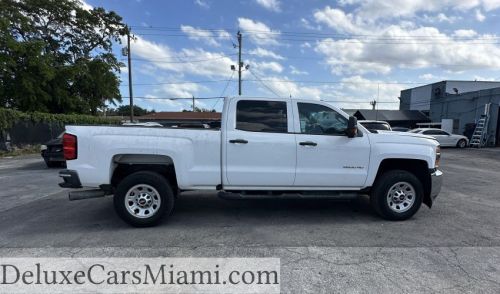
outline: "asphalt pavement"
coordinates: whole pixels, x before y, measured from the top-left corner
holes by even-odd
[[[281,288],[284,293],[323,293],[342,292],[397,293],[500,293],[500,149],[465,150],[443,149],[442,169],[445,174],[444,186],[432,209],[425,206],[410,220],[402,222],[390,222],[381,219],[371,211],[367,198],[362,196],[355,200],[347,201],[319,200],[221,200],[214,193],[185,193],[178,199],[173,215],[157,227],[140,229],[129,227],[114,214],[111,197],[70,202],[67,198],[67,192],[58,187],[57,169],[47,169],[39,156],[27,156],[0,160],[0,256],[7,257],[27,256],[124,257],[281,257]]]

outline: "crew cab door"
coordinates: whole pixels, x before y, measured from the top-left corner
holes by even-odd
[[[223,180],[224,188],[237,187],[244,189],[251,187],[288,187],[293,185],[295,175],[296,159],[296,144],[293,132],[293,124],[291,102],[284,100],[260,100],[240,98],[230,100],[226,108],[227,117],[223,139]]]
[[[295,122],[297,149],[297,165],[294,186],[319,188],[324,187],[334,188],[338,187],[349,188],[347,187],[358,188],[363,186],[367,177],[369,163],[370,147],[368,136],[360,133],[355,138],[348,138],[345,132],[347,128],[348,119],[342,115],[328,104],[320,102],[293,101],[294,117],[298,118]]]

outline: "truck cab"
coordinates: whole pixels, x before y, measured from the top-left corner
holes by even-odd
[[[65,182],[60,185],[72,188],[93,187],[93,190],[70,192],[70,199],[81,199],[114,194],[116,212],[128,223],[138,226],[154,225],[171,212],[178,192],[189,190],[218,190],[222,197],[236,196],[242,198],[258,195],[270,197],[286,194],[313,198],[318,195],[336,198],[354,194],[367,193],[376,212],[386,219],[397,220],[407,219],[416,213],[422,203],[430,207],[440,190],[442,174],[438,169],[440,153],[439,144],[431,137],[406,133],[371,133],[341,110],[325,102],[307,99],[233,97],[225,99],[220,129],[149,128],[142,126],[114,127],[96,127],[68,126],[64,146],[68,168],[60,173]],[[77,157],[67,151],[77,150]]]

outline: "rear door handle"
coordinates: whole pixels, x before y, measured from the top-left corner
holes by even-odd
[[[306,141],[304,142],[300,142],[299,145],[304,146],[317,146],[317,143],[310,141]]]
[[[247,140],[241,139],[232,139],[234,140],[229,140],[229,143],[238,144],[247,144],[248,142]]]

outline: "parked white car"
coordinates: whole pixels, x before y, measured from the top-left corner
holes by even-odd
[[[446,147],[453,147],[464,148],[468,146],[468,138],[464,136],[455,134],[451,134],[447,132],[440,129],[432,128],[420,128],[409,131],[412,133],[416,133],[431,136],[435,138],[439,142],[441,146]]]

